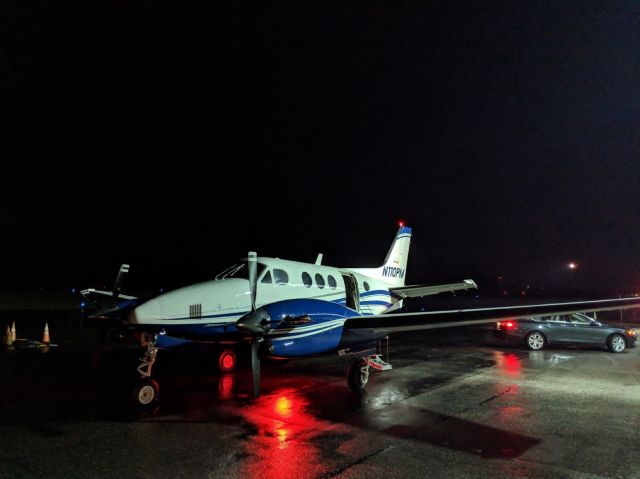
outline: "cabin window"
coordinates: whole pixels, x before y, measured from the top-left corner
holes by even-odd
[[[310,275],[306,272],[303,272],[302,275],[302,281],[305,287],[310,288],[312,284],[312,280]]]
[[[368,282],[364,281],[363,284],[365,291],[369,291],[370,289],[370,284],[369,286]]]
[[[276,284],[281,285],[288,284],[289,280],[289,278],[287,272],[283,270],[279,269],[274,269],[273,272],[274,277],[275,281]]]
[[[328,279],[328,284],[331,289],[336,289],[337,283],[335,278],[331,275],[329,275],[327,279]]]
[[[270,270],[267,270],[264,276],[261,281],[261,283],[270,284],[272,283],[272,278]]]
[[[324,288],[325,284],[325,281],[322,275],[320,274],[315,274],[315,281],[317,285],[320,289]]]

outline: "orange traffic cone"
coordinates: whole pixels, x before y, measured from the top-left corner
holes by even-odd
[[[15,326],[15,322],[12,322],[11,331],[10,329],[11,335],[11,339],[12,343],[16,341],[17,337],[17,335]]]
[[[46,344],[50,343],[50,339],[48,325],[49,324],[45,323],[42,340],[41,342]]]
[[[5,345],[10,346],[13,344],[12,334],[10,326],[7,324],[5,336]]]

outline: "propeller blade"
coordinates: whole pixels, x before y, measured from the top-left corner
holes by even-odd
[[[257,252],[248,252],[248,265],[249,281],[251,300],[251,310],[254,311],[256,310],[256,299],[257,277]]]
[[[251,365],[253,380],[254,397],[258,397],[260,393],[260,360],[258,354],[259,344],[261,340],[260,336],[266,332],[270,326],[270,318],[268,313],[264,310],[256,311],[256,305],[257,283],[257,252],[248,252],[248,270],[250,293],[251,307],[251,311],[236,322],[236,326],[241,330],[247,331],[254,335],[251,346]]]
[[[251,351],[251,364],[253,377],[253,381],[254,397],[258,397],[260,393],[260,385],[261,381],[260,374],[260,360],[258,356],[259,340],[255,338],[252,342]]]

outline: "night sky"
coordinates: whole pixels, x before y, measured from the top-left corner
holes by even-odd
[[[414,230],[407,282],[434,283],[475,278],[483,292],[545,287],[545,291],[589,291],[599,294],[640,291],[640,32],[637,6],[630,2],[497,2],[474,5],[445,2],[195,2],[121,1],[98,2],[5,0],[0,7],[0,108],[6,124],[0,131],[0,287],[59,289],[111,282],[123,261],[132,264],[131,280],[140,288],[170,288],[209,278],[252,248],[264,255],[311,262],[322,251],[327,265],[372,267],[381,263],[401,218]],[[576,271],[566,269],[570,259],[580,264]]]

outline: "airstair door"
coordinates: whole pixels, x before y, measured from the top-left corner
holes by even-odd
[[[345,288],[346,302],[346,306],[356,311],[359,311],[359,294],[358,289],[357,282],[354,276],[350,273],[341,272],[344,282]]]

